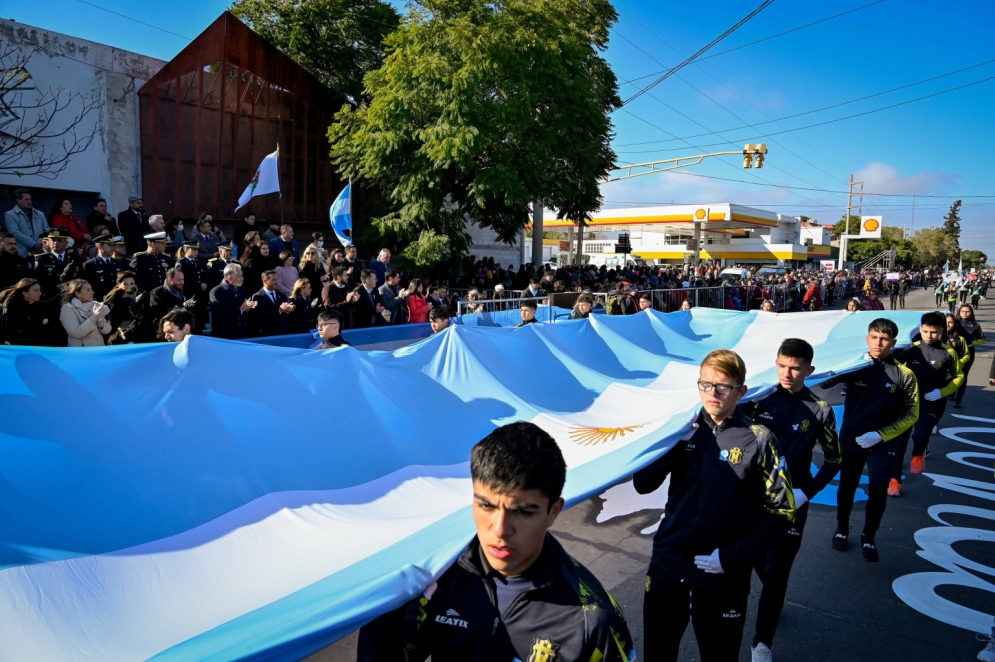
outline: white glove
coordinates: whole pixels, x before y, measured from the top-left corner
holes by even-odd
[[[106,316],[110,311],[109,307],[105,304],[99,302],[93,307],[92,312],[94,316],[100,318]]]
[[[699,427],[698,423],[694,422],[692,426],[680,439],[680,441],[686,441],[690,440],[697,431]]]
[[[932,402],[936,401],[942,398],[940,389],[935,389],[927,393],[923,396],[924,400]]]
[[[717,547],[710,556],[694,556],[694,562],[696,567],[708,574],[725,574],[721,564],[719,554]]]
[[[808,498],[801,489],[795,488],[793,490],[793,494],[795,502],[795,506],[796,510],[802,507],[806,503],[808,502]]]
[[[855,439],[856,443],[864,449],[868,449],[875,445],[883,440],[881,436],[878,432],[869,432],[860,436]]]

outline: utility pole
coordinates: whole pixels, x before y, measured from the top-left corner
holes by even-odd
[[[850,238],[849,231],[849,220],[852,214],[853,210],[857,210],[858,216],[862,210],[862,198],[863,182],[855,182],[852,173],[851,175],[849,185],[848,199],[845,217],[844,231],[841,236],[840,255],[840,262],[839,267],[841,270],[844,268],[847,258],[848,239]],[[854,189],[855,184],[860,186],[859,192],[855,194]],[[859,199],[858,204],[855,205],[853,201],[855,197]]]
[[[532,247],[532,252],[531,259],[534,265],[538,267],[542,264],[544,247],[543,240],[543,208],[539,202],[533,202]]]
[[[914,221],[915,211],[916,195],[915,191],[913,195],[912,212],[911,224],[910,237],[914,232]]]

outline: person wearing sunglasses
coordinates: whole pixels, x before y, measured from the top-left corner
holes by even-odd
[[[689,618],[693,624],[702,660],[735,662],[739,656],[753,566],[795,521],[795,508],[790,477],[777,440],[767,428],[743,415],[737,406],[747,391],[745,363],[737,353],[727,350],[712,351],[701,364],[697,385],[702,406],[690,430],[663,456],[633,476],[634,489],[642,495],[655,491],[670,477],[669,494],[664,517],[656,533],[645,588],[643,610],[646,660],[676,662]]]

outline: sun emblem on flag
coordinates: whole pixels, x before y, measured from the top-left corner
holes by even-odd
[[[635,425],[624,427],[595,427],[579,426],[570,428],[570,438],[576,443],[587,446],[605,443],[612,441],[642,427],[641,425]]]

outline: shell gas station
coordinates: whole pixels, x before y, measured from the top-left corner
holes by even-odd
[[[756,264],[795,267],[832,258],[831,233],[828,227],[804,224],[796,217],[731,203],[704,205],[660,206],[604,210],[594,213],[583,231],[598,233],[599,239],[588,239],[583,242],[585,253],[615,253],[614,243],[620,234],[628,232],[632,255],[654,264],[679,264],[691,261],[697,248],[699,259],[725,266],[737,264]],[[546,219],[543,224],[543,230],[565,231],[573,238],[578,224],[568,220]]]

